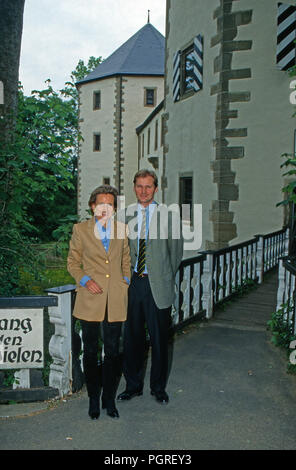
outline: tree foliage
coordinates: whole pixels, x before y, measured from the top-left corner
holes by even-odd
[[[58,236],[66,232],[59,226],[64,220],[73,222],[76,212],[76,189],[78,148],[80,137],[78,127],[78,92],[74,83],[82,78],[101,62],[101,58],[91,57],[87,65],[81,60],[71,75],[71,80],[66,83],[64,89],[57,92],[52,88],[50,80],[47,80],[45,90],[33,90],[30,96],[25,96],[20,85],[19,92],[18,110],[15,126],[12,130],[13,138],[0,145],[0,222],[2,230],[0,236],[0,275],[3,280],[0,290],[0,295],[10,295],[18,293],[18,282],[20,269],[28,270],[38,276],[40,272],[40,260],[30,248],[30,243],[51,240],[53,231]]]
[[[58,205],[54,204],[61,194],[66,194],[70,189],[75,199],[75,188],[78,135],[77,115],[75,101],[72,97],[65,99],[52,89],[49,81],[47,81],[47,89],[40,91],[34,91],[31,96],[27,98],[20,90],[19,99],[19,110],[17,122],[17,134],[18,156],[14,170],[14,174],[18,190],[14,195],[13,202],[17,203],[15,213],[20,223],[20,231],[25,234],[44,238],[44,234],[50,235],[50,220],[57,217]],[[44,225],[48,227],[46,232]]]
[[[78,93],[75,83],[83,78],[101,62],[101,57],[97,58],[91,56],[86,66],[81,59],[76,68],[71,74],[71,81],[66,82],[65,87],[59,92],[53,90],[50,80],[46,81],[47,87],[41,91],[34,90],[29,98],[20,91],[18,123],[18,136],[22,142],[26,142],[23,161],[23,167],[19,168],[20,172],[18,179],[22,194],[26,194],[26,203],[22,205],[22,211],[21,218],[26,220],[26,234],[34,236],[43,241],[48,241],[52,239],[52,233],[56,232],[64,218],[76,214],[76,199],[78,146],[81,139],[78,128]]]

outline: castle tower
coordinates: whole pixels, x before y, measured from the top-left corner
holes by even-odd
[[[136,131],[137,127],[163,99],[165,40],[161,33],[149,22],[143,27],[87,76],[76,84],[79,91],[80,131],[84,140],[80,144],[78,168],[78,210],[79,218],[85,218],[89,195],[94,188],[104,183],[108,183],[118,188],[121,195],[125,195],[125,203],[129,204],[134,201],[134,197],[132,180],[135,173],[138,169],[138,141]]]

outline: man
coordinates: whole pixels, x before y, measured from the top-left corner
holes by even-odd
[[[138,201],[137,205],[130,206],[125,214],[129,229],[129,240],[131,260],[131,265],[133,273],[129,290],[128,315],[124,330],[124,373],[126,381],[126,390],[118,395],[118,400],[125,401],[143,394],[144,371],[145,331],[144,325],[146,321],[152,350],[150,381],[151,393],[159,403],[168,403],[169,398],[165,390],[166,386],[168,370],[168,336],[171,308],[175,293],[175,276],[181,262],[183,251],[183,241],[180,226],[180,218],[178,213],[177,223],[173,224],[174,218],[172,213],[160,210],[166,208],[157,204],[153,199],[158,189],[157,175],[152,171],[142,169],[134,176],[134,190]],[[135,238],[132,231],[137,226]],[[137,212],[136,224],[133,215]]]
[[[83,356],[84,371],[87,390],[89,398],[89,416],[93,419],[98,419],[100,412],[101,381],[103,383],[102,407],[106,409],[109,416],[113,418],[119,418],[119,413],[115,406],[115,400],[119,362],[119,343],[122,326],[122,322],[126,320],[128,293],[128,285],[130,277],[130,260],[128,242],[125,225],[115,222],[112,216],[116,206],[118,193],[116,189],[108,185],[102,185],[93,191],[89,200],[89,205],[94,215],[91,219],[74,225],[67,264],[69,273],[75,278],[77,285],[77,294],[73,314],[76,318],[80,319],[84,347]],[[101,380],[98,363],[99,339],[101,327],[103,331],[104,351],[103,376]]]

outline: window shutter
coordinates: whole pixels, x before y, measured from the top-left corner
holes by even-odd
[[[203,38],[199,33],[194,39],[194,49],[193,53],[194,57],[194,61],[193,76],[194,76],[193,87],[196,92],[202,89],[203,85]]]
[[[173,61],[173,98],[174,102],[179,101],[180,97],[180,51],[178,51],[174,54]]]
[[[283,3],[278,3],[277,30],[277,64],[280,70],[287,70],[295,64],[295,49],[296,29],[296,7],[292,5],[288,5]]]

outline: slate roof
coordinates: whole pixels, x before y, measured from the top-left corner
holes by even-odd
[[[136,33],[106,59],[88,75],[82,80],[75,84],[81,84],[117,75],[164,76],[165,48],[165,38],[152,24],[148,23]]]

